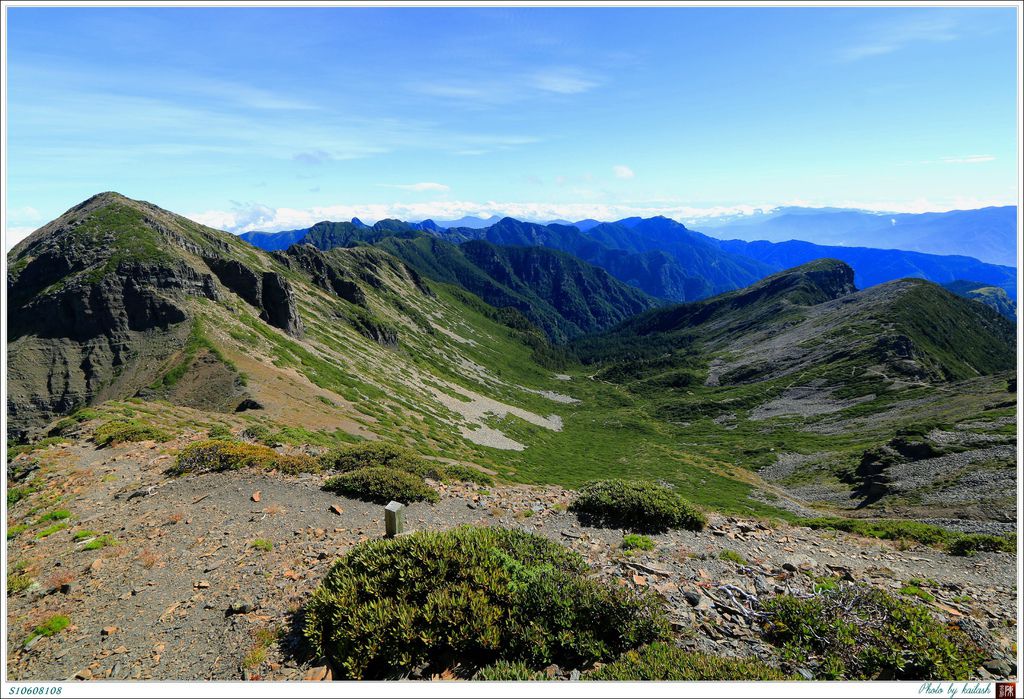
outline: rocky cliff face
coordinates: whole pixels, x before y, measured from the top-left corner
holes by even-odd
[[[11,431],[17,435],[99,398],[133,393],[133,387],[151,380],[153,371],[182,344],[188,333],[189,312],[183,301],[189,295],[216,300],[218,295],[212,277],[185,266],[171,267],[125,263],[95,283],[74,282],[31,296],[22,305],[12,303],[9,309],[8,411]],[[47,274],[38,268],[47,258],[29,263],[27,279],[16,278],[7,285],[11,299],[25,299],[27,286]]]
[[[221,283],[259,311],[261,319],[295,337],[303,337],[303,327],[296,306],[294,293],[288,281],[277,272],[260,272],[252,269],[237,260],[214,257],[206,257],[205,262],[216,275]]]
[[[32,235],[8,253],[8,411],[11,436],[24,436],[59,416],[95,401],[134,395],[160,377],[167,364],[184,346],[190,331],[195,299],[221,301],[226,289],[236,293],[259,310],[262,319],[296,337],[303,331],[291,285],[279,272],[260,270],[238,254],[231,235],[206,228],[144,202],[138,202],[107,192],[85,201]]]
[[[323,253],[311,245],[300,244],[289,247],[286,253],[276,253],[275,257],[290,268],[300,270],[309,275],[316,285],[355,305],[366,307],[366,297],[364,292],[345,270],[334,264],[330,264]]]

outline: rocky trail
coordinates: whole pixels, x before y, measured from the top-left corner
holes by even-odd
[[[58,506],[71,512],[64,527],[40,538],[41,527],[28,528],[7,542],[7,562],[34,581],[8,598],[8,673],[11,680],[303,680],[331,679],[322,660],[305,656],[301,636],[302,606],[335,558],[354,544],[384,535],[383,506],[338,497],[320,489],[322,475],[291,476],[247,470],[170,479],[163,473],[174,459],[164,451],[175,444],[138,443],[100,450],[89,444],[61,445],[44,451],[38,476],[46,486],[9,507],[9,524],[31,522]],[[574,494],[559,487],[438,485],[442,500],[434,505],[419,503],[407,508],[406,526],[420,530],[444,529],[468,523],[524,528],[557,541],[583,554],[599,577],[618,585],[653,589],[664,597],[683,646],[729,656],[773,657],[771,648],[757,635],[757,598],[779,593],[813,594],[825,578],[874,585],[897,594],[912,579],[935,598],[929,604],[934,614],[961,627],[986,649],[988,661],[976,671],[979,678],[1016,676],[1015,651],[1017,593],[1015,557],[991,552],[962,559],[922,546],[901,550],[890,542],[714,514],[704,532],[675,531],[653,536],[654,551],[626,553],[622,548],[623,530],[584,526],[567,508]],[[33,629],[57,613],[71,620],[64,630],[26,642]],[[574,668],[551,667],[548,675],[557,679],[575,678]],[[105,534],[116,540],[102,547],[89,546]],[[76,532],[95,532],[76,541]]]

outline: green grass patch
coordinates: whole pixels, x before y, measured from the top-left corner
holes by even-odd
[[[718,553],[718,558],[721,560],[734,563],[743,566],[748,565],[747,560],[742,555],[735,551],[730,549],[724,549]]]
[[[66,616],[57,614],[50,617],[42,624],[36,627],[29,635],[24,642],[26,645],[36,638],[53,636],[66,628],[70,625],[70,619]]]
[[[45,538],[68,527],[67,522],[59,522],[51,526],[41,530],[36,534],[36,538],[40,539]]]
[[[650,537],[639,534],[625,534],[621,545],[623,549],[630,552],[635,551],[652,551],[655,547],[655,543]]]
[[[98,550],[110,546],[116,546],[119,542],[111,535],[102,535],[93,539],[84,545],[82,549],[84,551],[89,551]]]
[[[47,513],[38,518],[37,524],[41,524],[46,522],[64,520],[70,518],[72,514],[68,509],[58,509]]]
[[[15,538],[29,528],[29,526],[25,524],[20,524],[18,525],[10,526],[7,528],[6,539],[11,540]]]
[[[274,546],[273,542],[267,539],[260,538],[253,540],[250,544],[251,548],[264,552],[269,552],[273,550]]]

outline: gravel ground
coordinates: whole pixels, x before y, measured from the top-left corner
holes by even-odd
[[[20,522],[47,492],[67,494],[60,506],[72,511],[69,527],[39,539],[29,530],[8,542],[9,562],[24,562],[36,585],[8,598],[8,673],[11,680],[57,681],[66,679],[267,680],[326,679],[331,675],[320,659],[305,656],[299,632],[302,605],[335,558],[354,544],[383,535],[383,508],[323,492],[319,476],[292,477],[244,471],[169,479],[163,474],[171,459],[161,445],[142,443],[102,450],[86,445],[52,448],[41,473],[49,488],[12,506],[10,515]],[[733,597],[741,590],[751,596],[810,590],[814,575],[838,574],[852,580],[897,591],[910,578],[928,578],[935,613],[975,634],[988,647],[989,669],[978,668],[978,678],[1016,674],[1009,645],[1016,636],[1016,569],[1013,555],[981,554],[972,558],[954,558],[929,548],[898,550],[884,541],[711,515],[709,528],[699,533],[680,531],[654,536],[655,551],[628,555],[621,550],[622,530],[586,527],[565,509],[574,493],[557,487],[502,486],[487,488],[461,484],[439,488],[443,497],[437,505],[415,504],[408,508],[407,523],[415,529],[443,529],[466,523],[520,527],[549,537],[584,554],[600,577],[614,584],[650,588],[662,595],[683,645],[724,655],[771,657],[771,650],[756,634],[750,609]],[[70,627],[23,647],[30,630],[55,613],[70,617]],[[118,544],[89,552],[72,536],[83,528],[114,536]],[[745,566],[718,558],[728,548],[749,562]],[[261,644],[257,633],[281,633],[277,641]]]

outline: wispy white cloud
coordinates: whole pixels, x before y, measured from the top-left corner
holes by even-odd
[[[297,153],[293,156],[293,159],[304,164],[315,165],[324,163],[332,159],[331,155],[327,152],[320,149],[310,151],[305,151]]]
[[[634,171],[629,167],[625,165],[616,165],[612,167],[615,177],[622,179],[631,179],[635,177]]]
[[[840,60],[851,62],[895,52],[915,43],[930,42],[946,42],[954,40],[958,37],[956,21],[949,15],[939,14],[918,10],[909,15],[904,15],[899,20],[873,26],[863,33],[861,37],[851,44],[840,49],[838,55]]]
[[[417,192],[448,192],[451,188],[444,184],[433,182],[421,182],[409,184],[380,184],[379,186]]]
[[[970,156],[950,157],[941,158],[941,162],[953,164],[971,164],[988,162],[996,160],[996,157],[991,155],[968,155]]]
[[[575,68],[557,67],[539,71],[532,76],[529,82],[538,90],[561,94],[577,94],[586,92],[598,86],[600,82]]]
[[[19,242],[36,230],[40,226],[6,226],[4,233],[4,244],[5,252],[9,251]]]
[[[523,73],[511,73],[503,76],[485,75],[447,79],[427,79],[408,84],[407,88],[414,93],[453,101],[472,106],[497,106],[544,96],[573,95],[587,92],[601,85],[603,80],[592,74],[577,67],[559,66]]]

